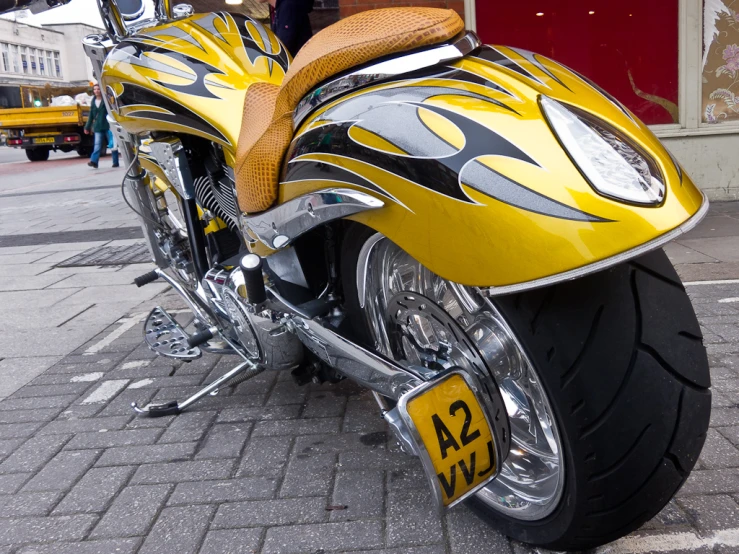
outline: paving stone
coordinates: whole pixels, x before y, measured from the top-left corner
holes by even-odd
[[[198,554],[252,554],[257,551],[261,539],[262,529],[227,529],[225,530],[213,530],[208,532],[201,548]]]
[[[135,469],[131,467],[107,467],[103,468],[91,468],[54,509],[54,515],[61,515],[65,514],[99,512],[105,510],[113,498],[129,479]]]
[[[210,520],[215,510],[214,506],[201,505],[203,506],[179,507],[165,508],[159,517],[140,550],[138,554],[155,554],[176,552],[180,554],[188,554],[197,552],[205,534]]]
[[[19,446],[25,442],[25,438],[16,438],[14,439],[8,439],[0,440],[0,460],[4,458],[16,450]]]
[[[281,475],[288,460],[293,441],[293,437],[252,437],[247,444],[243,454],[241,463],[236,476],[243,476],[258,475],[275,477]]]
[[[92,538],[123,537],[146,535],[173,487],[169,485],[141,485],[126,487],[116,498],[101,520],[89,536]]]
[[[195,456],[196,459],[204,459],[235,458],[239,457],[244,446],[249,437],[252,425],[249,423],[242,423],[238,424],[221,424],[215,425],[209,430],[202,447]]]
[[[734,426],[732,427],[726,427],[718,428],[718,431],[735,446],[739,446],[739,426]]]
[[[79,395],[89,389],[93,383],[85,382],[79,383],[72,383],[48,385],[26,385],[12,395],[10,399],[21,398],[26,398],[50,396]]]
[[[344,554],[446,554],[447,550],[445,545],[441,544],[439,545],[413,547],[407,547],[376,550],[348,551],[344,552]]]
[[[241,502],[222,504],[219,508],[211,525],[212,529],[225,528],[256,527],[327,522],[326,498],[292,498],[287,499],[268,500]]]
[[[299,454],[290,461],[279,494],[281,498],[289,497],[320,496],[328,495],[332,489],[332,479],[336,466],[336,454],[320,453],[318,454]]]
[[[501,554],[512,553],[512,548],[509,539],[474,515],[470,510],[463,506],[457,506],[446,515],[447,530],[451,547],[453,552],[479,552],[486,551]]]
[[[266,404],[270,406],[290,404],[304,404],[307,393],[307,389],[298,385],[291,381],[282,381],[277,383],[269,394]]]
[[[431,544],[440,543],[443,539],[442,524],[432,500],[430,490],[424,489],[414,489],[410,490],[400,490],[392,492],[388,495],[387,520],[387,546],[394,546]]]
[[[681,499],[678,503],[682,506],[686,513],[699,530],[704,531],[733,528],[739,521],[739,505],[731,497],[722,495],[715,496],[691,497]]]
[[[100,450],[83,450],[79,451],[62,451],[47,463],[42,470],[31,479],[23,488],[23,492],[36,491],[49,491],[70,489],[85,473],[93,464],[99,455]]]
[[[344,470],[357,469],[372,469],[395,470],[403,469],[411,467],[417,467],[420,463],[417,458],[403,453],[387,451],[382,449],[374,449],[370,452],[360,452],[362,451],[348,452],[339,454],[339,464]]]
[[[341,425],[341,418],[335,417],[333,418],[305,419],[262,421],[257,422],[254,428],[253,436],[301,435],[333,433],[338,433]]]
[[[77,395],[64,395],[62,396],[36,397],[30,398],[5,399],[0,402],[0,411],[9,410],[21,410],[51,408],[65,408],[71,404],[77,397]]]
[[[4,424],[9,423],[16,423],[42,421],[51,421],[61,412],[61,408],[39,408],[35,409],[18,409],[10,411],[0,411],[0,423]]]
[[[33,542],[70,541],[82,539],[97,520],[97,516],[91,515],[76,515],[70,516],[35,517],[0,519],[0,544],[21,544]]]
[[[178,415],[159,440],[160,444],[196,441],[201,439],[202,437],[210,427],[215,419],[217,413],[210,411],[205,412],[186,412]]]
[[[678,498],[686,496],[691,496],[703,494],[716,494],[739,493],[739,473],[734,469],[718,469],[716,470],[707,470],[693,471],[681,489],[677,493]]]
[[[644,530],[675,531],[682,527],[690,527],[690,520],[685,512],[675,499],[673,498],[656,516],[644,524],[640,529]]]
[[[38,429],[45,423],[41,421],[39,422],[13,423],[5,424],[0,424],[0,439],[23,438],[27,438],[34,434],[37,429]]]
[[[703,466],[708,469],[732,468],[739,468],[739,450],[728,440],[715,429],[709,429],[707,433],[706,440],[699,459]]]
[[[299,417],[302,406],[299,404],[287,404],[289,405],[268,406],[246,407],[239,406],[222,410],[218,413],[217,423],[227,423],[272,420],[276,420],[293,419]]]
[[[411,467],[404,469],[391,470],[386,473],[386,487],[388,491],[397,490],[404,490],[416,488],[425,488],[429,486],[427,477],[420,464],[416,467]]]
[[[306,402],[305,402],[302,414],[302,418],[322,418],[343,416],[345,412],[347,403],[347,398],[343,396],[338,396],[325,392],[319,392],[315,393],[310,393]]]
[[[146,366],[123,368],[125,367],[117,367],[107,373],[106,376],[112,379],[129,379],[138,380],[150,378],[151,379],[156,379],[165,377],[169,377],[173,370],[173,365],[155,365],[151,364]]]
[[[347,506],[342,510],[334,510],[330,512],[330,521],[337,521],[354,520],[364,518],[378,518],[383,515],[384,507],[384,474],[380,471],[339,471],[336,476],[331,504],[335,506]]]
[[[376,548],[383,545],[382,530],[382,524],[378,521],[358,521],[354,522],[330,523],[306,525],[295,525],[280,527],[273,527],[267,530],[264,545],[262,552],[266,554],[274,553],[285,554],[294,553],[344,551],[347,544],[356,549],[367,549]]]
[[[370,433],[387,431],[387,425],[380,413],[377,404],[374,400],[354,399],[350,399],[347,406],[342,427],[342,432],[347,433]]]
[[[12,494],[19,490],[20,488],[32,475],[31,473],[11,473],[13,474],[0,475],[0,494]]]
[[[41,516],[48,514],[51,509],[57,502],[62,494],[58,492],[25,492],[6,496],[0,496],[0,514],[4,517]]]
[[[200,460],[196,461],[187,461],[157,464],[146,464],[138,468],[132,479],[132,483],[173,483],[204,480],[219,480],[228,479],[231,475],[236,462],[232,460]]]
[[[179,505],[229,502],[245,500],[264,499],[272,497],[277,485],[276,480],[272,478],[262,477],[249,477],[237,479],[214,481],[203,481],[187,482],[178,484],[168,501],[168,505]]]
[[[38,435],[64,434],[73,433],[98,432],[105,430],[109,431],[123,429],[131,418],[130,414],[129,416],[121,416],[105,417],[58,419],[49,423],[39,431]]]
[[[172,462],[185,460],[190,458],[194,453],[198,443],[191,442],[189,443],[181,443],[162,445],[158,444],[152,445],[131,446],[110,448],[106,450],[98,461],[96,465],[101,466],[144,464],[160,462]]]
[[[0,464],[0,474],[4,473],[27,472],[35,472],[45,465],[50,459],[54,457],[57,453],[71,437],[70,435],[55,435],[53,436],[36,436],[31,438],[16,450]]]
[[[67,543],[58,542],[51,545],[37,545],[25,547],[18,551],[18,554],[134,554],[142,540],[134,537],[127,539],[116,539]]]
[[[160,429],[137,429],[135,430],[118,430],[102,431],[78,434],[65,446],[65,450],[69,450],[99,448],[107,448],[121,446],[154,444],[163,431]]]
[[[136,389],[134,390],[125,390],[120,393],[110,402],[105,407],[99,414],[104,417],[126,415],[130,417],[133,413],[131,404],[135,402],[138,406],[142,407],[146,406],[150,402],[156,392],[149,389]]]

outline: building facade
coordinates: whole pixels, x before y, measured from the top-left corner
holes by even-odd
[[[451,8],[463,15],[468,28],[476,31],[485,42],[522,48],[547,56],[585,75],[616,97],[647,124],[680,161],[696,183],[714,200],[739,200],[739,163],[735,160],[739,147],[739,0],[620,0],[616,2],[585,0],[447,0],[413,1],[339,0],[342,17],[368,9],[404,5]]]
[[[85,85],[93,79],[92,68],[83,51],[81,39],[88,34],[99,32],[97,28],[83,24],[41,25],[33,23],[33,17],[19,17],[15,13],[13,18],[0,18],[0,88],[9,90],[22,85],[42,87],[47,84],[51,86],[74,86]],[[0,107],[12,107],[12,95],[0,95]]]

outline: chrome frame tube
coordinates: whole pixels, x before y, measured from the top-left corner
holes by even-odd
[[[370,351],[354,343],[317,321],[297,317],[290,320],[289,326],[298,336],[305,346],[331,367],[353,381],[383,396],[397,400],[406,392],[423,383],[420,375],[390,359]]]

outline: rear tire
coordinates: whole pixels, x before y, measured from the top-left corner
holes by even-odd
[[[682,486],[697,460],[703,445],[709,422],[711,398],[709,368],[700,328],[687,294],[666,255],[660,250],[609,270],[566,283],[498,299],[494,302],[520,341],[541,378],[554,411],[564,447],[566,480],[562,500],[556,510],[543,520],[527,522],[507,517],[474,497],[469,505],[485,520],[517,540],[557,550],[581,550],[605,544],[631,532],[656,515]]]
[[[49,157],[50,149],[48,148],[34,148],[32,149],[25,149],[26,157],[27,155],[28,160],[33,162],[38,161],[47,161]]]
[[[709,422],[711,397],[708,362],[698,322],[684,287],[664,252],[659,250],[605,271],[549,287],[492,300],[512,330],[536,372],[554,414],[564,457],[564,485],[559,502],[547,516],[534,521],[514,517],[475,496],[467,504],[485,521],[518,541],[557,550],[581,550],[597,547],[628,534],[659,513],[684,483],[701,452]],[[359,252],[375,231],[358,226],[350,228],[342,247],[341,271],[347,312],[357,340],[372,348],[374,342],[358,299],[356,279]]]

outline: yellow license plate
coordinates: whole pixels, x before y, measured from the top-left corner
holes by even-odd
[[[399,406],[405,420],[413,427],[412,433],[417,441],[424,468],[434,484],[437,498],[444,507],[451,507],[497,476],[497,469],[495,437],[486,413],[472,389],[469,377],[456,371],[439,382],[411,392],[399,402]]]
[[[33,139],[33,143],[36,144],[45,144],[52,143],[52,145],[55,141],[56,140],[52,137],[48,137],[44,138],[39,138]]]

